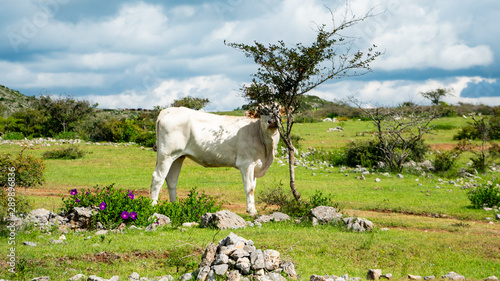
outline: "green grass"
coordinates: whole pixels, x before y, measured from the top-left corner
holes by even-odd
[[[471,208],[464,189],[438,180],[438,176],[420,176],[405,174],[403,179],[376,174],[365,175],[366,180],[355,179],[359,174],[335,168],[312,170],[297,166],[296,171],[297,187],[302,196],[311,196],[316,190],[332,194],[344,209],[343,213],[368,218],[380,228],[387,227],[391,230],[363,234],[346,232],[333,226],[315,227],[285,223],[266,225],[262,228],[249,228],[234,233],[253,240],[259,248],[272,248],[280,251],[285,258],[293,260],[302,279],[308,279],[311,274],[333,274],[365,277],[369,268],[381,268],[384,273],[392,273],[395,279],[406,279],[406,274],[442,276],[452,270],[476,281],[500,273],[500,243],[498,222],[491,224],[485,223],[485,217],[494,217],[494,213]],[[124,279],[134,271],[149,277],[168,274],[179,276],[186,267],[181,266],[178,273],[176,266],[199,263],[202,248],[215,237],[216,242],[230,231],[217,232],[210,229],[190,229],[185,232],[168,228],[158,232],[127,231],[123,234],[110,234],[102,238],[86,232],[67,234],[68,245],[49,244],[50,239],[57,239],[60,233],[45,234],[35,231],[18,233],[17,242],[28,241],[38,243],[38,247],[16,246],[18,257],[26,259],[27,268],[26,279],[49,274],[52,280],[64,280],[78,273],[93,274],[107,278],[117,274]],[[42,187],[26,190],[35,207],[42,207],[55,211],[60,207],[60,195],[68,194],[69,189],[108,185],[115,182],[115,188],[134,189],[147,196],[157,153],[134,146],[81,145],[82,149],[92,152],[77,160],[46,160],[46,184]],[[246,208],[240,172],[230,168],[204,168],[187,159],[181,173],[178,189],[181,198],[194,186],[210,195],[220,196],[228,208],[242,214]],[[373,127],[370,122],[354,121],[343,122],[344,132],[327,132],[328,128],[336,127],[340,123],[295,124],[294,133],[303,137],[302,148],[338,149],[350,140],[371,138]],[[454,144],[452,137],[466,120],[458,117],[435,120],[444,129],[436,130],[436,135],[429,135],[427,141],[434,145]],[[256,197],[267,187],[275,186],[280,180],[287,188],[288,166],[274,163],[266,175],[257,181]],[[0,153],[18,153],[21,147],[13,145],[0,145]],[[36,147],[25,152],[39,157],[52,147]],[[100,252],[121,255],[119,259],[101,261]],[[7,253],[8,247],[4,235],[0,240],[0,251]],[[7,276],[6,265],[0,261],[0,277]],[[160,194],[163,199],[169,198],[165,187]],[[448,217],[439,219],[431,216],[436,213]],[[92,236],[90,240],[83,239]]]

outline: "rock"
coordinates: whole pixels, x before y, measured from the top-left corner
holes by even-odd
[[[263,253],[261,249],[258,249],[252,253],[251,254],[250,256],[251,266],[253,270],[257,270],[265,268],[265,265]]]
[[[119,276],[117,275],[112,276],[110,279],[106,280],[108,281],[119,281]]]
[[[208,281],[216,281],[216,278],[214,270],[210,270],[206,279]]]
[[[50,242],[52,244],[68,244],[62,240],[58,239],[59,240],[51,239]]]
[[[408,274],[408,279],[413,280],[421,280],[422,278],[421,276],[417,276],[410,274]]]
[[[37,245],[36,243],[28,241],[24,241],[26,242],[23,242],[23,245],[34,247],[38,246]]]
[[[140,275],[138,273],[134,272],[132,274],[128,276],[128,280],[132,281],[139,280],[140,280]]]
[[[403,178],[405,177],[401,174],[398,174],[397,177],[402,179]]]
[[[244,257],[250,257],[250,253],[249,253],[243,249],[237,249],[229,256],[235,260],[237,260]]]
[[[237,260],[235,267],[244,275],[248,275],[250,272],[250,260],[246,257],[242,257]]]
[[[68,214],[67,218],[69,219],[69,223],[72,229],[88,229],[91,225],[92,220],[93,212],[92,208],[88,207],[75,207],[72,212]]]
[[[198,226],[200,225],[196,222],[186,222],[181,225],[184,227],[193,227]]]
[[[175,279],[170,275],[165,275],[167,276],[163,276],[157,281],[172,281]]]
[[[317,275],[312,274],[314,275],[311,275],[310,280],[308,281],[325,281],[328,279],[323,276]]]
[[[348,281],[360,281],[363,279],[359,277],[352,277],[348,279],[350,280]]]
[[[229,272],[227,279],[227,281],[239,281],[241,277],[240,273],[236,270],[232,270],[234,271]]]
[[[205,281],[207,278],[210,271],[210,266],[202,266],[204,267],[200,267],[197,277],[197,280],[201,281]]]
[[[83,274],[78,274],[76,275],[72,276],[74,277],[69,278],[69,281],[75,281],[86,280],[86,276]]]
[[[201,267],[210,266],[215,259],[216,255],[217,247],[217,245],[213,243],[209,243],[205,250],[205,251],[202,256],[202,260],[199,266]]]
[[[392,279],[392,274],[391,273],[388,273],[381,275],[380,278],[384,278],[390,280]]]
[[[495,276],[491,276],[486,278],[482,281],[497,281],[500,279]]]
[[[336,209],[332,207],[324,206],[319,206],[312,209],[311,208],[310,215],[313,217],[317,219],[319,223],[323,223],[338,222],[341,218],[342,220],[342,214],[338,213]]]
[[[264,275],[262,275],[258,277],[257,278],[258,281],[286,281],[286,279],[278,273],[271,272]]]
[[[108,230],[98,230],[100,231],[96,231],[95,234],[96,235],[106,235],[108,232]]]
[[[60,234],[59,240],[66,240],[66,237],[63,233],[61,236]]]
[[[435,276],[433,275],[429,276],[425,276],[424,279],[425,280],[434,280],[435,278]]]
[[[151,223],[153,224],[149,224],[146,228],[145,230],[148,232],[152,232],[156,230],[156,223]]]
[[[229,267],[228,264],[218,264],[213,266],[213,270],[215,274],[221,276],[225,275]]]
[[[223,210],[215,213],[208,213],[204,214],[201,218],[203,228],[204,227],[214,227],[220,229],[235,229],[242,228],[246,227],[246,223],[244,219],[234,213],[227,210]]]
[[[188,281],[193,279],[192,273],[186,273],[184,274],[180,277],[180,281]]]
[[[369,280],[377,280],[381,277],[382,273],[382,270],[380,269],[369,269],[366,279]]]
[[[343,221],[346,226],[348,230],[352,230],[356,232],[361,232],[373,230],[374,226],[373,222],[370,221],[364,218],[347,217],[349,218],[344,218]]]
[[[445,279],[454,280],[465,280],[465,277],[459,274],[452,271],[453,272],[449,272],[447,275],[443,275],[441,278]]]
[[[254,222],[262,223],[266,223],[272,221],[278,222],[283,221],[287,221],[291,219],[288,215],[280,212],[274,212],[273,214],[269,215],[262,215],[257,218]]]
[[[280,257],[280,253],[277,251],[269,249],[263,251],[264,262],[265,268],[266,270],[271,271],[276,270],[279,266]]]
[[[214,262],[213,263],[214,265],[227,264],[229,261],[229,257],[227,255],[223,254],[218,254],[216,257]]]
[[[500,220],[500,213],[497,213],[495,216],[496,219],[499,220]]]
[[[285,263],[281,265],[281,267],[285,273],[286,273],[289,278],[293,279],[297,279],[297,275],[294,264],[291,262],[285,262]]]
[[[99,277],[95,275],[92,275],[88,277],[87,281],[104,281],[104,278]]]
[[[50,279],[50,277],[48,276],[41,276],[43,277],[39,277],[31,279],[31,281],[49,281]]]
[[[376,178],[375,181],[376,182],[380,182],[382,180],[380,178]]]

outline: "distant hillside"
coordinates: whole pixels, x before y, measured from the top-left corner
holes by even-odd
[[[325,100],[317,96],[309,95],[305,95],[304,98],[304,102],[301,108],[301,111],[312,110],[314,110],[324,108],[327,106],[335,105],[335,103],[330,101]]]
[[[28,106],[29,102],[34,97],[29,97],[22,94],[18,91],[13,90],[6,87],[0,84],[0,115],[3,115],[5,117],[18,110],[24,108]]]

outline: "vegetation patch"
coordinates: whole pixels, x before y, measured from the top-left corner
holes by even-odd
[[[76,146],[72,146],[70,147],[64,148],[48,151],[43,154],[43,158],[48,159],[78,159],[84,157],[85,155],[91,153],[86,151],[85,151]]]

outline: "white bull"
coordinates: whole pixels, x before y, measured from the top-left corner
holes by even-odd
[[[233,167],[240,170],[247,199],[247,212],[253,216],[257,213],[255,206],[254,193],[256,182],[256,178],[264,176],[274,159],[274,155],[279,139],[279,133],[277,129],[279,120],[275,119],[272,114],[264,115],[257,119],[242,117],[221,116],[180,107],[182,108],[168,108],[162,111],[157,120],[156,127],[157,141],[156,139],[157,155],[156,167],[152,177],[151,196],[154,205],[158,201],[159,193],[165,179],[166,179],[171,203],[176,200],[176,190],[178,179],[184,159],[188,157],[204,167]]]

